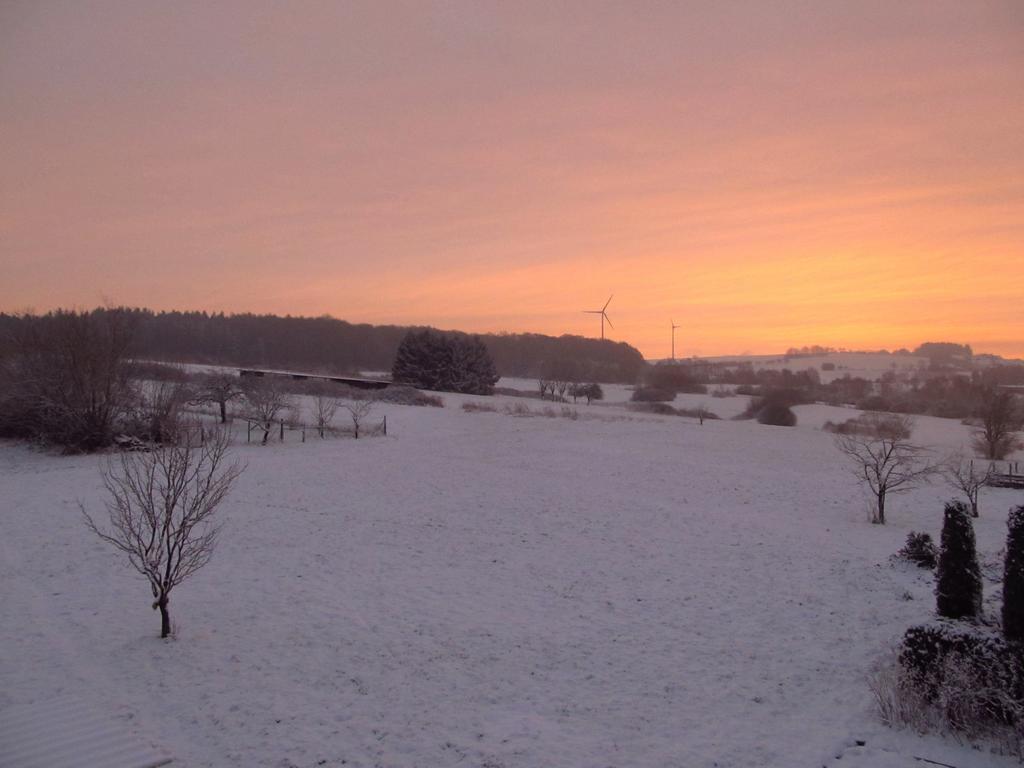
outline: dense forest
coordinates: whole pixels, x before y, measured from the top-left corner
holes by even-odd
[[[155,312],[144,309],[130,309],[134,329],[130,354],[139,359],[294,369],[342,374],[360,371],[391,371],[399,344],[411,327],[353,324],[327,316],[316,318],[266,315],[193,312]],[[480,336],[501,375],[535,377],[554,362],[569,363],[587,380],[634,383],[645,364],[640,351],[625,343],[566,335],[555,337],[537,334],[484,334]],[[0,345],[17,335],[22,320],[17,316],[0,314]]]

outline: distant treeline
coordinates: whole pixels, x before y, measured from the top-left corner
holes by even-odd
[[[132,319],[133,331],[130,353],[133,357],[166,361],[309,370],[336,373],[350,373],[362,370],[391,371],[399,345],[411,327],[353,324],[327,316],[311,318],[286,316],[195,312],[155,312],[143,309],[97,310],[93,312],[126,311]],[[482,334],[478,336],[486,346],[500,375],[536,378],[554,361],[572,363],[583,379],[596,381],[633,383],[646,365],[640,352],[629,344],[567,335],[556,337],[537,334]],[[0,355],[4,338],[15,338],[23,318],[0,313]]]

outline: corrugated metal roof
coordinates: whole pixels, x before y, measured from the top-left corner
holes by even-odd
[[[173,762],[171,756],[163,750],[147,743],[135,735],[121,722],[103,712],[97,705],[77,698],[65,698],[24,706],[11,707],[0,711],[0,768],[156,768]]]

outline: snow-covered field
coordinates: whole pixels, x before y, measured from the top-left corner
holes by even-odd
[[[82,525],[77,503],[100,509],[99,457],[58,457],[0,443],[0,708],[72,694],[94,699],[143,735],[171,749],[182,766],[621,766],[873,766],[920,766],[914,755],[963,767],[1013,764],[942,739],[886,730],[873,717],[865,679],[872,662],[907,626],[933,613],[930,575],[888,562],[911,528],[938,534],[947,489],[937,484],[894,499],[887,527],[867,524],[864,499],[820,423],[853,415],[848,409],[802,406],[796,429],[640,415],[628,411],[612,402],[578,407],[579,420],[462,412],[461,402],[481,399],[448,395],[446,409],[379,406],[388,417],[388,438],[237,446],[248,469],[224,509],[227,527],[212,563],[171,594],[178,639],[161,641],[147,586]],[[976,529],[982,557],[992,558],[1004,544],[1006,509],[1024,499],[1018,491],[989,490]],[[953,421],[919,419],[919,437],[946,450],[966,440],[966,428]],[[741,410],[746,399],[687,395],[720,412]],[[495,397],[496,404],[519,402],[539,411],[538,401]]]

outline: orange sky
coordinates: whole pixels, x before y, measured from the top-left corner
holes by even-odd
[[[865,348],[912,346],[927,339],[970,342],[977,350],[1024,358],[1024,6],[1019,2],[947,2],[465,3],[33,2],[0,4],[0,311],[118,303],[151,307],[332,315],[353,321],[426,324],[466,330],[598,334],[595,309],[614,291],[609,337],[630,342],[651,358],[669,355],[669,318],[678,322],[677,354],[771,353],[803,343]]]

